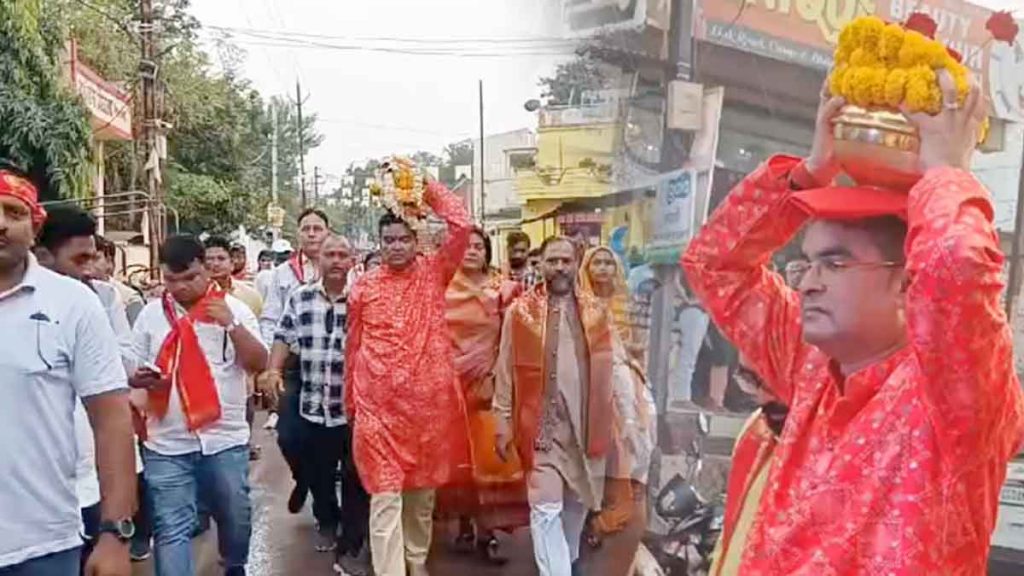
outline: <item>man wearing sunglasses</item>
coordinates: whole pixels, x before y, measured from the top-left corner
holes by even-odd
[[[778,155],[747,177],[730,195],[689,246],[681,261],[692,285],[716,323],[790,412],[764,490],[759,519],[752,527],[736,571],[745,576],[788,574],[983,574],[1008,459],[1018,450],[1024,429],[1024,399],[1014,370],[1010,334],[1000,301],[1004,258],[999,247],[990,195],[968,170],[987,105],[976,83],[960,105],[955,84],[945,71],[938,71],[945,106],[934,115],[908,114],[920,137],[919,168],[923,176],[907,192],[831,185],[840,169],[834,152],[832,121],[846,102],[823,94],[810,156],[804,160]],[[802,228],[805,262],[794,267],[796,291],[765,265]]]
[[[284,389],[282,374],[290,354],[297,355],[301,373],[301,385],[299,393],[299,417],[296,426],[299,465],[313,495],[313,512],[319,526],[315,549],[321,552],[335,550],[339,567],[347,574],[362,575],[369,573],[369,558],[365,543],[369,517],[369,498],[358,477],[351,453],[351,429],[343,411],[344,349],[346,334],[346,290],[348,274],[354,263],[352,248],[347,238],[329,234],[321,245],[317,265],[322,277],[315,282],[298,288],[287,299],[276,333],[268,371],[260,381],[263,390],[275,400]],[[342,506],[340,510],[335,485],[339,461],[342,469]]]

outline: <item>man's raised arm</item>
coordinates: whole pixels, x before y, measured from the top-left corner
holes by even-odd
[[[776,155],[736,186],[689,245],[680,261],[691,287],[708,311],[715,324],[749,361],[771,390],[788,404],[793,399],[790,378],[792,364],[802,346],[799,303],[796,294],[786,286],[782,278],[768,268],[772,254],[795,236],[807,217],[785,203],[790,191],[790,174],[801,164],[797,158]]]
[[[447,225],[447,232],[445,241],[436,257],[442,269],[445,285],[449,282],[460,266],[469,242],[472,226],[468,213],[462,201],[450,191],[441,183],[431,179],[428,184],[423,198],[437,216],[445,221]]]

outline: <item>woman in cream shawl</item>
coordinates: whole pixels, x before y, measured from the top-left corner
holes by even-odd
[[[579,290],[593,295],[604,301],[612,313],[616,327],[616,338],[613,347],[615,359],[613,370],[626,372],[626,378],[614,378],[613,382],[627,384],[614,388],[613,449],[609,457],[602,511],[592,520],[591,529],[595,536],[608,540],[602,549],[607,551],[595,565],[600,572],[609,576],[622,576],[630,573],[634,555],[621,553],[623,549],[637,550],[646,524],[646,486],[651,457],[655,442],[655,406],[638,356],[628,351],[628,343],[633,343],[629,311],[629,296],[624,267],[609,247],[599,246],[587,251],[581,263],[578,280]]]

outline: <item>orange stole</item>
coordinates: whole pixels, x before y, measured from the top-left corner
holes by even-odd
[[[162,302],[164,312],[171,329],[161,347],[156,362],[162,373],[172,377],[171,386],[176,386],[188,429],[194,431],[220,419],[221,409],[218,391],[207,360],[199,342],[194,323],[210,321],[205,312],[206,302],[213,299],[224,299],[225,293],[211,287],[207,294],[184,315],[179,317],[169,294],[165,294]],[[166,416],[170,398],[170,388],[162,388],[149,391],[149,404],[154,415],[160,419]]]
[[[764,420],[764,416],[759,410],[748,421],[739,435],[733,451],[731,470],[728,477],[721,543],[721,554],[717,563],[719,567],[726,556],[751,484],[763,466],[770,465],[776,439]]]
[[[548,365],[543,353],[545,348],[548,295],[542,285],[518,298],[509,311],[512,316],[511,335],[513,343],[514,395],[513,418],[515,425],[515,440],[524,471],[532,469],[535,442],[538,436],[545,396],[545,373],[556,368]],[[611,440],[612,378],[612,321],[606,308],[592,295],[576,293],[577,307],[589,354],[590,381],[582,384],[588,389],[588,402],[583,443],[588,458],[603,458],[609,451]]]

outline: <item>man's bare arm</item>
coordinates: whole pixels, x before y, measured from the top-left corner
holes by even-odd
[[[132,517],[137,506],[136,497],[137,484],[135,466],[134,437],[127,390],[118,390],[100,394],[83,399],[94,435],[97,466],[101,493],[101,517],[105,520],[120,520]]]

